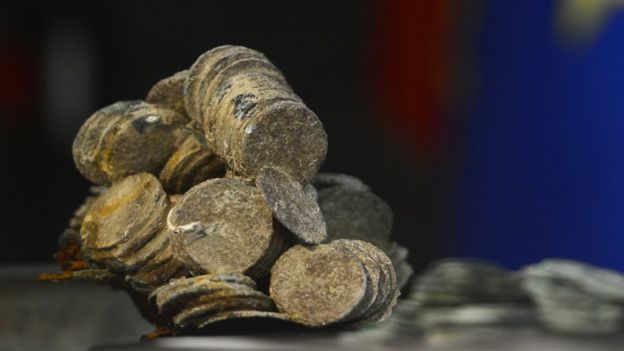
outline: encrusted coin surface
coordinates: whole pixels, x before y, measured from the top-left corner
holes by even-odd
[[[315,246],[306,246],[298,245],[291,248],[279,258],[273,267],[271,272],[270,293],[280,311],[296,322],[313,327],[318,327],[342,321],[347,316],[366,298],[368,278],[363,264],[353,253],[338,245],[322,244]]]
[[[169,205],[168,197],[157,178],[148,173],[140,173],[126,178],[116,183],[96,200],[92,204],[84,219],[81,229],[81,237],[88,256],[90,252],[106,254],[107,249],[111,251],[124,244],[135,242],[140,246],[154,236],[162,227]]]
[[[254,271],[256,265],[263,260],[265,253],[271,250],[270,245],[275,242],[274,235],[283,235],[274,228],[272,213],[258,189],[240,180],[234,179],[220,178],[208,180],[190,189],[176,204],[169,213],[167,222],[179,254],[188,264],[200,274],[207,273],[242,273],[253,271],[258,274],[265,273]],[[267,272],[270,267],[261,267]]]
[[[73,144],[74,161],[79,171],[89,180],[98,184],[109,184],[130,175],[143,172],[158,174],[165,163],[178,144],[180,135],[177,130],[188,121],[186,117],[172,110],[138,100],[115,103],[96,112],[83,124],[76,137]]]
[[[277,219],[288,229],[302,241],[309,244],[317,244],[323,241],[327,238],[327,230],[323,216],[316,200],[309,195],[301,184],[287,174],[274,168],[264,168],[256,180],[256,184]]]
[[[182,142],[168,159],[160,173],[159,177],[162,182],[164,187],[169,194],[182,194],[194,186],[210,178],[222,177],[225,173],[225,166],[212,151],[210,151],[202,137],[192,130],[185,131],[186,136]]]

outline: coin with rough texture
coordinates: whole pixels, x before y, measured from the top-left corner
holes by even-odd
[[[188,70],[184,70],[178,72],[171,76],[161,80],[154,85],[147,94],[145,101],[150,103],[164,106],[186,116],[186,111],[184,101],[184,84],[188,74]]]
[[[368,242],[360,240],[348,240],[353,245],[358,246],[363,250],[367,252],[374,257],[385,277],[384,284],[381,289],[381,293],[385,294],[385,298],[378,304],[378,308],[369,312],[366,318],[370,321],[382,321],[391,315],[393,307],[396,305],[398,297],[400,293],[398,287],[397,277],[390,259],[381,249]]]
[[[159,309],[160,313],[167,313],[174,309],[178,304],[187,302],[191,299],[201,296],[218,296],[215,293],[223,291],[255,291],[255,283],[248,277],[241,275],[206,275],[191,278],[187,278],[174,281],[154,291],[150,296],[155,302]]]
[[[417,301],[421,304],[431,306],[438,305],[442,306],[468,303],[491,302],[515,302],[526,301],[527,297],[509,271],[498,265],[484,260],[451,258],[437,261],[432,264],[413,281],[410,299]]]
[[[260,311],[267,311],[272,312],[276,310],[272,300],[267,296],[257,292],[258,296],[251,297],[243,296],[232,296],[225,298],[221,298],[203,299],[203,301],[185,309],[173,317],[173,321],[174,325],[184,328],[201,324],[206,317],[225,311],[243,310]],[[203,298],[210,296],[201,296]]]
[[[83,124],[76,137],[73,144],[74,161],[79,171],[89,180],[98,184],[109,184],[115,181],[120,180],[129,175],[144,172],[158,174],[169,157],[176,148],[179,142],[179,130],[187,121],[186,117],[172,110],[138,100],[117,103],[97,111]]]
[[[114,249],[123,243],[138,241],[144,244],[159,231],[164,224],[164,220],[169,204],[168,198],[157,178],[147,173],[140,173],[126,178],[116,183],[107,191],[95,200],[86,214],[81,229],[82,241],[88,255],[91,251],[100,252]]]
[[[254,179],[263,168],[273,166],[281,169],[299,181],[307,181],[317,172],[325,158],[327,150],[327,136],[317,116],[294,93],[279,70],[262,54],[254,50],[238,46],[225,46],[213,49],[201,56],[191,67],[185,86],[185,103],[190,116],[202,125],[209,145],[226,163],[233,172],[244,178]]]
[[[69,229],[75,229],[79,230],[82,224],[84,217],[88,211],[94,201],[97,199],[97,195],[91,195],[86,197],[83,203],[74,213],[72,217],[69,222]]]
[[[313,327],[318,327],[342,321],[347,316],[356,308],[366,296],[367,282],[367,274],[361,261],[353,253],[338,245],[323,244],[311,247],[299,245],[295,246],[282,255],[276,262],[271,271],[270,293],[280,311],[296,322]]]
[[[327,240],[346,239],[363,240],[371,243],[383,250],[387,250],[393,222],[392,212],[387,203],[369,191],[348,187],[332,187],[319,190],[319,204],[327,226]]]
[[[188,274],[188,270],[176,259],[172,257],[172,259],[160,261],[160,264],[156,265],[151,265],[145,266],[136,272],[125,276],[126,283],[134,290],[143,294],[149,294],[157,288],[168,282],[172,279],[180,277]]]
[[[306,193],[303,186],[298,182],[287,174],[274,168],[265,168],[260,173],[256,180],[256,184],[278,221],[305,243],[312,244],[316,244],[325,240],[327,236],[327,231],[324,219],[318,204],[315,200]]]
[[[375,257],[368,251],[359,245],[355,244],[353,240],[347,240],[343,239],[333,242],[332,244],[341,246],[348,250],[352,253],[357,256],[359,260],[363,263],[369,277],[369,281],[367,286],[370,290],[370,294],[367,294],[368,299],[363,299],[359,307],[351,314],[353,318],[346,317],[345,319],[351,319],[355,318],[360,319],[364,319],[373,313],[382,304],[387,297],[387,293],[383,288],[384,281],[386,277]]]
[[[210,273],[240,273],[253,272],[260,275],[268,272],[269,267],[264,267],[259,271],[255,270],[258,263],[273,260],[265,260],[265,253],[271,250],[270,245],[275,242],[274,236],[283,234],[274,228],[272,213],[258,189],[240,180],[234,179],[221,178],[208,180],[190,189],[169,212],[167,222],[179,254],[189,267],[199,274]]]
[[[225,166],[212,151],[210,151],[202,137],[192,130],[186,132],[186,137],[167,161],[162,170],[159,177],[162,182],[164,187],[169,194],[182,194],[194,186],[210,178],[222,177],[225,173]]]

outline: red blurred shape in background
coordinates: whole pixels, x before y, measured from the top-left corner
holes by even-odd
[[[25,49],[17,45],[4,45],[0,52],[0,119],[13,123],[22,121],[33,116],[34,102],[36,94],[35,87],[35,77],[34,62],[32,53]]]
[[[379,54],[376,71],[376,84],[381,101],[382,115],[403,138],[421,161],[430,161],[436,159],[444,148],[447,130],[441,107],[446,94],[449,35],[449,0],[419,0],[382,1],[379,6],[380,24],[377,50]]]

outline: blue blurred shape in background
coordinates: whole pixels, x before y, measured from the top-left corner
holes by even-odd
[[[624,13],[614,8],[611,16],[606,16],[598,34],[583,45],[572,45],[558,35],[555,27],[557,10],[554,2],[536,0],[528,2],[488,1],[478,43],[480,91],[468,118],[462,141],[464,155],[456,217],[457,254],[489,258],[514,268],[547,257],[564,257],[624,270],[624,134]]]

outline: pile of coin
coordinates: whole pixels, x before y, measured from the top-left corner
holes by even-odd
[[[405,299],[401,299],[386,323],[369,327],[356,333],[355,337],[390,343],[420,332],[427,344],[446,346],[451,344],[500,340],[515,334],[525,332],[534,333],[544,329],[557,332],[580,334],[604,334],[624,331],[624,274],[570,260],[550,259],[523,268],[514,272],[493,263],[477,259],[453,258],[434,262],[414,279],[410,293]]]
[[[569,260],[557,259],[549,259],[539,263],[528,266],[518,272],[523,287],[530,295],[538,310],[539,317],[544,326],[550,329],[565,332],[589,334],[618,332],[624,328],[624,275],[617,272],[592,266]]]
[[[362,325],[389,317],[402,286],[408,281],[413,271],[406,260],[408,251],[390,239],[393,218],[391,208],[360,180],[352,176],[318,172],[327,152],[327,136],[320,121],[293,91],[282,74],[262,53],[240,46],[221,46],[204,53],[191,67],[153,85],[145,100],[121,101],[97,111],[83,124],[72,146],[76,167],[87,179],[98,185],[70,220],[70,228],[62,235],[61,249],[57,255],[66,272],[43,275],[44,280],[90,279],[126,288],[145,316],[154,322],[180,332],[199,330],[214,322],[232,318],[277,318],[312,327],[337,324]]]

